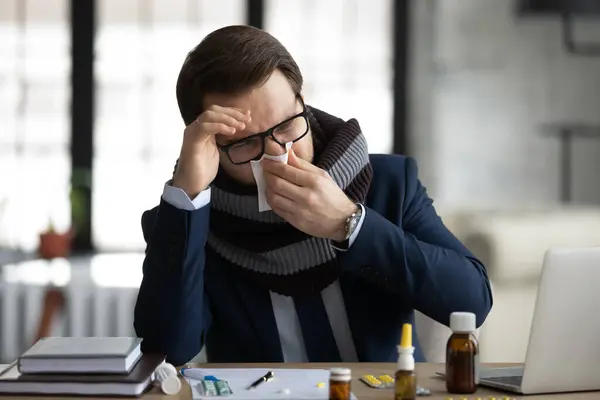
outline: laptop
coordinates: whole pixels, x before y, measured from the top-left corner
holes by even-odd
[[[537,394],[600,390],[600,247],[571,249],[559,248],[551,249],[545,254],[524,367],[489,368],[481,368],[479,385],[524,394]]]

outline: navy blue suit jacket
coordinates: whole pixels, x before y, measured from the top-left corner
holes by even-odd
[[[418,178],[416,163],[411,158],[395,155],[370,155],[374,176],[365,204],[366,213],[362,227],[351,248],[338,254],[342,269],[340,282],[352,336],[360,362],[395,362],[402,323],[414,321],[414,309],[418,310],[446,326],[453,311],[469,311],[475,313],[478,327],[483,323],[492,305],[492,296],[485,268],[443,224]],[[180,365],[193,358],[206,342],[208,359],[212,362],[280,362],[283,358],[269,293],[245,280],[225,273],[224,260],[205,245],[209,226],[209,206],[193,211],[180,210],[162,200],[159,206],[143,214],[142,227],[147,246],[143,270],[144,274],[135,309],[134,325],[137,335],[143,338],[143,351],[167,353],[169,362]],[[415,336],[416,361],[425,361]]]

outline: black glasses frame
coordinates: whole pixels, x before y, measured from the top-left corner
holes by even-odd
[[[306,131],[296,139],[291,142],[294,143],[304,138],[310,129],[309,125],[307,108],[301,96],[297,95],[296,97],[302,105],[303,111],[290,117],[267,130],[267,131],[249,136],[243,139],[225,145],[221,145],[217,143],[217,147],[227,155],[232,164],[237,165],[242,165],[252,161],[259,160],[264,155],[265,147],[265,140],[270,137],[281,146],[285,148],[285,143],[280,143],[274,135],[274,131],[281,126],[297,118],[302,117],[306,120]],[[256,138],[261,138],[261,150],[258,156],[243,162],[234,162],[229,153],[229,149],[233,146],[246,141],[249,141]]]

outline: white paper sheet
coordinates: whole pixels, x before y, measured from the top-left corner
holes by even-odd
[[[316,400],[327,400],[329,396],[328,380],[330,375],[329,370],[311,369],[196,369],[203,374],[214,376],[219,379],[227,381],[233,393],[232,396],[226,397],[202,396],[198,386],[201,381],[190,378],[186,378],[192,390],[192,396],[194,400],[205,400],[228,399],[234,400],[273,399]],[[251,390],[246,389],[255,381],[264,375],[269,371],[274,372],[274,377],[270,382],[263,383]],[[316,385],[324,383],[324,387],[320,388]],[[284,388],[288,390],[289,394],[283,393]],[[357,399],[353,395],[351,399]]]

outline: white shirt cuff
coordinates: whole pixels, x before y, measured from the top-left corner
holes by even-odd
[[[211,195],[211,189],[209,188],[199,193],[194,199],[190,199],[183,189],[171,186],[169,182],[165,183],[162,196],[163,200],[175,207],[182,210],[191,211],[197,210],[205,206],[210,203]]]

